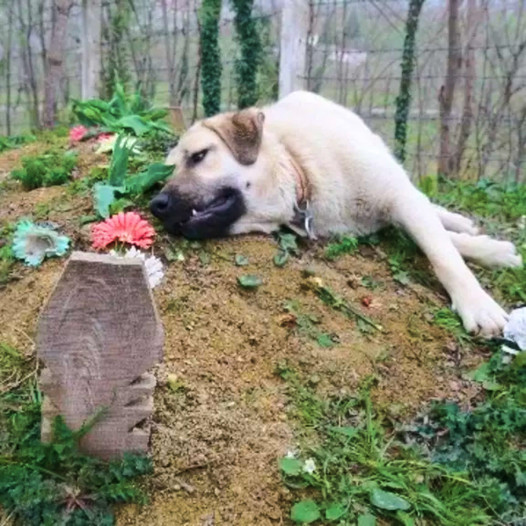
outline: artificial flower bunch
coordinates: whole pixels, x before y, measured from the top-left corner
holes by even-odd
[[[19,222],[14,234],[12,249],[15,257],[22,260],[29,266],[39,266],[46,257],[59,256],[65,255],[68,249],[70,241],[67,236],[60,235],[52,225],[47,223],[33,223],[32,221],[23,219]]]
[[[104,249],[114,242],[134,245],[143,248],[148,248],[152,245],[155,232],[152,226],[135,212],[122,212],[109,218],[102,222],[95,224],[92,228],[92,234],[93,248],[98,249]]]
[[[152,226],[135,212],[122,212],[97,224],[92,227],[92,246],[97,249],[104,249],[111,245],[118,247],[122,244],[135,245],[126,250],[115,248],[110,251],[110,254],[116,257],[133,258],[141,259],[144,263],[150,287],[153,288],[159,284],[164,275],[162,262],[156,257],[152,255],[148,256],[144,253],[139,251],[136,246],[147,249],[152,245],[155,232]]]
[[[114,141],[116,137],[114,133],[102,132],[98,132],[92,133],[89,129],[82,125],[71,127],[69,131],[69,136],[70,144],[74,144],[92,137],[96,137],[98,142],[101,144],[105,144],[108,141]]]

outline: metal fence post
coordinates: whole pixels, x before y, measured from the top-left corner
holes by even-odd
[[[309,0],[287,0],[282,3],[280,45],[279,88],[279,94],[280,98],[294,91],[305,87],[305,74],[306,52],[309,18]]]
[[[101,0],[82,0],[82,7],[81,22],[82,30],[81,39],[82,55],[81,88],[81,99],[87,99],[100,96],[99,95],[101,60]]]

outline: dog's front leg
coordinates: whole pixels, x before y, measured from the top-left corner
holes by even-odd
[[[233,224],[230,228],[229,234],[234,235],[250,233],[259,233],[270,234],[280,229],[280,224],[275,222],[265,221],[247,221],[242,219],[237,222]]]
[[[394,198],[391,211],[394,222],[406,230],[413,238],[429,259],[436,274],[452,299],[452,308],[458,312],[466,329],[471,332],[479,332],[485,336],[493,336],[500,333],[507,319],[507,314],[483,289],[458,252],[429,200],[415,188],[406,189]]]

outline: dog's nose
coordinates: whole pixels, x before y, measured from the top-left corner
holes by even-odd
[[[150,209],[153,214],[160,219],[166,219],[170,211],[171,205],[171,195],[165,192],[162,192],[155,196],[150,203]]]

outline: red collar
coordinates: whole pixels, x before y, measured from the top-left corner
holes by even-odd
[[[311,187],[307,178],[304,172],[300,166],[295,160],[293,156],[289,154],[289,158],[292,169],[292,171],[296,184],[296,203],[300,208],[311,199]]]

